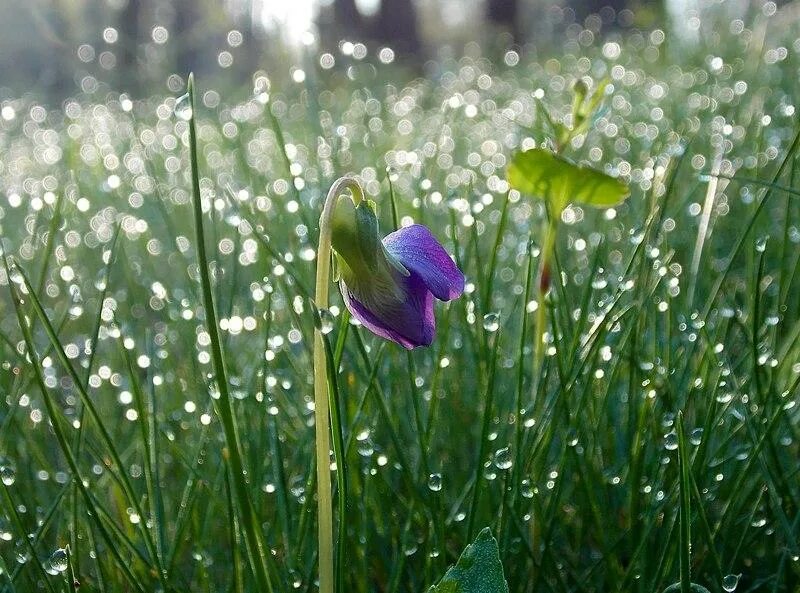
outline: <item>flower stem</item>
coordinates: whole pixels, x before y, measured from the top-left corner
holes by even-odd
[[[541,377],[545,349],[543,341],[547,319],[547,306],[546,297],[550,287],[551,262],[554,249],[557,229],[557,220],[553,215],[548,216],[544,239],[539,259],[539,266],[537,286],[537,299],[538,305],[534,339],[533,389],[536,393]]]
[[[323,336],[319,327],[315,331],[313,364],[314,368],[315,433],[316,443],[319,562],[319,593],[334,593],[333,530],[333,507],[330,470],[330,422],[326,356]],[[343,176],[334,182],[328,192],[320,220],[319,241],[317,253],[315,304],[319,310],[327,309],[329,292],[331,251],[331,222],[338,197],[346,189],[352,193],[354,202],[359,203],[363,197],[362,189],[355,179]],[[336,471],[344,471],[344,467],[339,466]]]

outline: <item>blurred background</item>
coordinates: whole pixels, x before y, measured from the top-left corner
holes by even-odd
[[[558,2],[536,0],[31,0],[20,4],[7,2],[0,21],[0,100],[32,94],[39,100],[52,104],[80,93],[124,92],[135,98],[157,93],[181,91],[187,73],[194,70],[206,83],[247,88],[254,72],[265,69],[274,80],[291,75],[290,68],[310,56],[330,52],[359,60],[368,58],[407,66],[411,74],[424,72],[426,62],[447,55],[458,55],[475,48],[494,58],[509,48],[543,55],[573,25],[597,34],[632,28],[668,30],[671,39],[690,44],[701,38],[704,10],[744,17],[750,3],[744,0],[562,0]],[[334,59],[322,67],[338,67]]]

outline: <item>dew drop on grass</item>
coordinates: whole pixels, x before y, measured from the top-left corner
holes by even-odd
[[[755,250],[760,253],[763,253],[766,249],[767,242],[768,240],[768,236],[762,236],[757,239],[755,245]]]
[[[511,452],[507,446],[496,451],[494,455],[494,463],[497,468],[502,470],[506,470],[512,468],[513,462]]]
[[[415,537],[411,531],[407,531],[402,538],[402,546],[403,552],[405,556],[412,556],[417,552],[418,548],[418,543]]]
[[[22,548],[21,544],[17,544],[17,549],[15,553],[15,558],[18,564],[25,564],[29,561],[31,557],[29,552],[26,548]]]
[[[696,428],[691,432],[690,436],[690,440],[691,444],[697,446],[701,444],[703,436],[703,428]]]
[[[363,457],[371,457],[374,452],[374,447],[369,439],[365,439],[367,440],[359,441],[357,449],[359,454]]]
[[[573,428],[570,428],[567,433],[566,439],[567,443],[570,447],[574,447],[578,445],[579,439],[577,431]]]
[[[529,499],[534,497],[534,491],[530,479],[526,478],[521,481],[521,493],[523,497]]]
[[[676,450],[678,447],[678,435],[673,431],[664,436],[664,445],[667,450],[672,451]]]
[[[488,332],[496,332],[499,328],[499,313],[489,313],[483,316],[483,328]]]
[[[185,121],[191,120],[193,113],[192,107],[190,101],[189,94],[187,93],[178,98],[175,105],[174,112],[177,117]]]
[[[729,574],[723,578],[722,585],[723,590],[730,593],[736,590],[739,581],[740,575]]]
[[[62,548],[59,548],[54,551],[45,565],[45,569],[48,574],[57,575],[67,570],[68,566],[68,556],[66,550]]]
[[[4,464],[0,466],[0,479],[5,486],[10,486],[14,484],[16,480],[16,474],[15,470],[13,466],[9,464]]]
[[[334,324],[334,318],[332,314],[329,310],[325,309],[321,309],[319,312],[320,320],[320,330],[322,334],[329,334],[333,330]]]
[[[441,491],[443,483],[442,475],[439,473],[431,473],[428,478],[428,487],[431,491],[436,492]]]

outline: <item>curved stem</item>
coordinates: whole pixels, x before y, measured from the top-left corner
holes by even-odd
[[[334,586],[333,537],[333,508],[330,469],[330,421],[325,346],[320,327],[315,328],[313,364],[314,368],[315,434],[316,441],[319,563],[319,593],[333,593]],[[344,177],[334,182],[328,192],[320,220],[319,241],[317,253],[315,304],[319,311],[328,308],[331,250],[331,221],[338,197],[346,190],[350,191],[356,204],[363,199],[363,193],[359,184],[354,178]],[[340,466],[337,471],[344,471]]]

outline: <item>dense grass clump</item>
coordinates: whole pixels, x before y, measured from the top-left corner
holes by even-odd
[[[347,591],[419,592],[435,583],[485,525],[495,534],[511,592],[661,591],[690,569],[691,580],[713,591],[796,591],[800,583],[800,389],[800,192],[797,188],[796,31],[759,13],[752,22],[730,21],[689,48],[657,31],[602,34],[574,25],[553,59],[508,54],[504,63],[474,54],[428,66],[428,77],[411,79],[397,66],[343,56],[307,59],[302,84],[256,72],[252,97],[197,85],[197,182],[219,332],[209,332],[195,236],[186,106],[173,97],[79,96],[49,110],[30,97],[0,100],[0,222],[2,226],[0,416],[0,586],[10,591],[102,591],[258,591],[261,577],[276,591],[314,591],[317,560],[312,376],[313,294],[317,224],[325,192],[336,177],[355,173],[380,210],[384,232],[392,228],[391,194],[401,223],[422,222],[434,231],[468,277],[465,296],[438,310],[438,336],[431,348],[407,352],[349,323],[340,302],[322,314],[335,360],[344,456],[333,461],[348,483],[340,558]],[[574,205],[563,210],[549,297],[542,379],[532,380],[536,266],[545,211],[541,203],[508,189],[504,172],[514,151],[548,143],[543,109],[557,122],[569,117],[575,79],[593,88],[608,77],[607,100],[588,131],[571,139],[570,157],[628,182],[633,194],[621,206],[601,211]],[[242,526],[237,485],[219,403],[228,399],[241,445],[246,489],[257,525]],[[256,531],[269,552],[255,557],[245,542]],[[216,356],[223,358],[227,385],[219,387]]]

